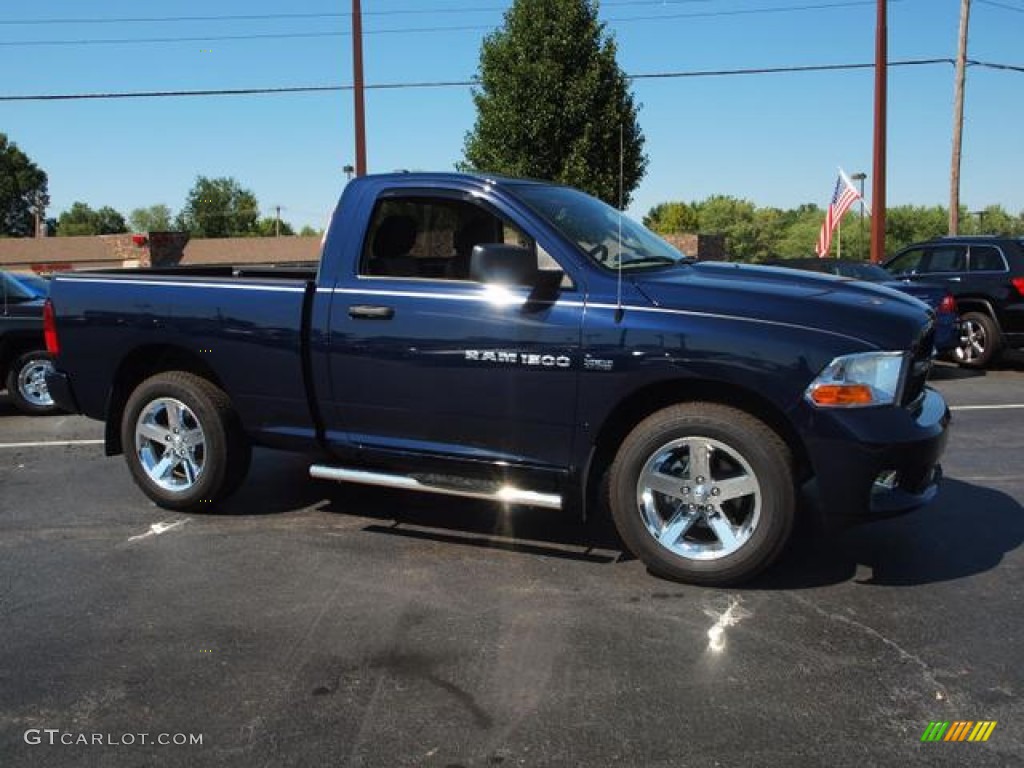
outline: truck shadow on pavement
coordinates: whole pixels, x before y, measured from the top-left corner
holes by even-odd
[[[607,515],[596,513],[583,523],[576,512],[513,507],[466,499],[312,480],[307,476],[308,458],[270,451],[256,451],[250,480],[217,513],[235,516],[269,516],[311,511],[352,519],[358,532],[558,558],[598,564],[613,564],[632,561]],[[805,520],[776,564],[741,589],[784,590],[815,588],[849,581],[880,586],[909,586],[954,580],[982,573],[999,566],[1006,554],[1024,544],[1024,509],[1012,496],[995,489],[947,478],[936,502],[907,516],[830,531]]]
[[[901,517],[831,532],[810,526],[800,531],[777,564],[747,587],[757,589],[794,589],[811,588],[852,580],[858,583],[882,586],[913,586],[959,579],[988,571],[998,566],[1006,555],[1024,543],[1024,510],[1013,497],[997,490],[947,478],[936,501],[931,505]]]
[[[594,518],[583,524],[578,514],[568,511],[556,511],[523,507],[508,507],[498,504],[465,499],[341,484],[331,491],[329,501],[320,509],[324,512],[370,518],[363,531],[378,534],[596,563],[609,563],[635,559],[625,549],[609,521]]]

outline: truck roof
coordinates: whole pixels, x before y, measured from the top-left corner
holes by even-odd
[[[549,186],[565,186],[554,182],[545,180],[510,176],[501,174],[478,171],[461,172],[403,171],[389,173],[371,174],[360,178],[367,180],[391,181],[396,180],[418,180],[426,182],[464,182],[469,181],[488,184],[533,184]]]

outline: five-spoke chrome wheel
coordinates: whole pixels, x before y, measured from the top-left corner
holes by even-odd
[[[714,559],[733,554],[750,539],[759,522],[761,505],[761,487],[748,462],[736,451],[718,440],[698,437],[689,437],[672,441],[653,453],[641,470],[637,486],[637,503],[647,530],[661,546],[680,556],[695,559]]]
[[[791,451],[777,432],[750,413],[718,403],[692,402],[665,407],[638,423],[623,441],[609,471],[609,500],[615,525],[627,547],[655,573],[678,580],[711,585],[726,585],[748,579],[771,563],[781,551],[789,537],[795,515],[796,497]]]
[[[247,473],[251,455],[251,448],[234,408],[225,393],[211,381],[186,371],[169,371],[152,376],[136,386],[127,401],[121,426],[121,442],[129,468],[137,484],[154,502],[166,508],[178,510],[210,509],[237,488]]]
[[[202,475],[206,461],[206,438],[200,423],[191,409],[178,399],[166,397],[156,399],[147,404],[138,417],[135,430],[135,446],[140,464],[153,483],[167,491],[183,491],[192,487]]]

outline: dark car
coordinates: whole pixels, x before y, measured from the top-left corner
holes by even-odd
[[[0,386],[6,386],[10,398],[15,407],[27,414],[48,414],[58,410],[49,393],[45,379],[46,374],[52,370],[51,358],[46,351],[43,330],[43,306],[48,293],[48,280],[34,276],[0,271]]]
[[[983,368],[996,360],[1004,348],[1024,348],[1024,239],[995,236],[971,236],[967,237],[946,237],[909,246],[896,254],[883,265],[894,276],[914,283],[943,285],[954,294],[959,308],[961,324],[960,339],[954,351],[954,358],[964,366]]]
[[[921,300],[936,312],[935,348],[940,355],[955,353],[960,343],[960,332],[957,303],[952,292],[944,286],[932,283],[897,279],[889,272],[877,265],[860,261],[812,257],[773,261],[771,266],[780,266],[829,274],[876,283],[895,289]]]

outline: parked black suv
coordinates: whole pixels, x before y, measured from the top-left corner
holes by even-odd
[[[954,351],[954,357],[961,365],[982,368],[995,360],[1003,348],[1024,348],[1024,239],[990,236],[969,236],[965,237],[945,237],[907,247],[885,262],[884,267],[898,278],[945,283],[955,297],[961,314],[960,342]]]
[[[0,271],[0,389],[7,388],[12,404],[26,414],[50,414],[58,410],[49,394],[44,375],[52,370],[52,361],[45,348],[43,325],[44,302],[48,291],[48,285],[37,278]]]

